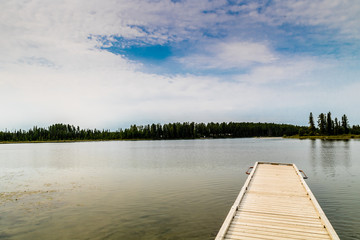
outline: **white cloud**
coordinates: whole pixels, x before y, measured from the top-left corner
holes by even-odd
[[[0,126],[13,127],[35,125],[46,126],[55,122],[64,122],[91,128],[109,127],[115,129],[119,127],[127,127],[126,123],[139,123],[179,121],[275,121],[282,122],[277,115],[281,115],[283,121],[299,121],[291,115],[282,114],[280,110],[289,108],[298,109],[310,104],[317,98],[310,86],[302,86],[294,91],[291,87],[280,83],[290,80],[295,83],[301,83],[309,70],[313,71],[316,66],[314,61],[292,62],[285,66],[271,65],[255,68],[250,75],[239,75],[237,81],[225,81],[218,77],[208,77],[189,75],[165,76],[142,73],[130,68],[121,68],[124,64],[122,59],[106,51],[101,52],[89,51],[74,59],[70,64],[76,64],[77,69],[69,67],[59,69],[30,65],[16,65],[11,72],[0,72],[0,101],[7,104],[1,104],[0,110],[5,113],[0,120]],[[271,87],[267,86],[270,80],[281,84]],[[325,95],[324,90],[316,89],[320,95]],[[67,56],[68,52],[63,57],[70,60],[72,55]],[[269,110],[280,111],[274,114]],[[87,59],[82,64],[80,59]]]
[[[321,59],[313,57],[306,57],[308,58],[300,57],[293,57],[290,59],[287,57],[283,56],[276,61],[269,64],[264,64],[259,66],[253,67],[249,73],[240,75],[238,76],[237,80],[243,82],[250,82],[254,84],[275,84],[279,83],[290,84],[297,86],[307,86],[316,84],[314,77],[314,74],[329,69],[335,65],[333,61]]]
[[[268,8],[265,14],[267,16],[267,20],[277,24],[287,23],[300,25],[321,26],[329,29],[338,30],[342,36],[359,39],[360,37],[360,5],[358,0],[334,0],[330,1],[324,0],[316,0],[318,1],[308,0],[299,1],[293,0],[280,0],[275,2],[272,6]],[[333,37],[338,38],[335,34]]]
[[[205,49],[203,53],[195,54],[179,59],[180,62],[193,68],[218,69],[246,68],[254,64],[265,64],[270,63],[276,60],[277,58],[276,54],[273,53],[266,44],[259,43],[253,42],[246,42],[235,41],[231,42],[220,42],[209,44]]]
[[[261,22],[271,15],[257,13],[256,5],[244,7],[231,7],[233,11],[244,11],[245,15],[241,17],[241,23],[232,25],[236,16],[228,15],[225,1],[185,1],[174,3],[167,1],[69,1],[14,0],[1,2],[0,29],[0,92],[1,110],[0,128],[30,127],[34,125],[44,126],[57,122],[64,122],[85,127],[128,127],[124,123],[134,122],[138,123],[176,121],[264,121],[271,119],[285,122],[294,117],[297,122],[295,111],[308,106],[312,107],[318,96],[327,96],[327,91],[319,87],[322,83],[318,75],[315,80],[311,74],[324,65],[317,60],[285,57],[276,52],[267,41],[256,41],[244,40],[235,34],[237,30],[248,27],[246,17],[252,16]],[[246,68],[250,73],[236,76],[236,81],[225,81],[219,77],[198,76],[187,74],[168,76],[140,73],[140,63],[132,62],[122,56],[99,50],[97,39],[89,39],[88,36],[120,36],[130,39],[143,39],[144,41],[160,43],[190,39],[195,41],[204,38],[203,28],[215,35],[224,30],[235,29],[232,38],[206,44],[200,52],[181,59],[183,63],[199,68],[224,70],[234,68]],[[337,11],[335,15],[340,19],[338,24],[327,12],[315,18],[316,7],[311,5],[309,12],[303,6],[289,5],[282,7],[277,5],[272,17],[278,20],[280,15],[285,14],[291,22],[306,24],[327,24],[341,29],[345,33],[357,25],[358,19],[353,18],[357,8],[342,19]],[[354,84],[352,88],[341,90],[338,94],[339,98],[354,93],[348,89],[358,90],[359,86]],[[289,8],[303,10],[303,12],[286,12]],[[289,115],[279,112],[293,108]],[[264,117],[251,119],[263,112]],[[207,10],[215,10],[211,13],[200,14]],[[284,84],[289,80],[293,82],[292,86]],[[296,88],[304,82],[304,77],[308,83]],[[270,82],[278,85],[269,87]],[[335,106],[337,101],[329,101]],[[314,82],[319,84],[312,89]]]

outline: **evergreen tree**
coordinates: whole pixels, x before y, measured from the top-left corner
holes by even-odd
[[[336,135],[340,134],[340,126],[339,122],[337,118],[335,118],[334,121],[334,135]]]
[[[320,132],[320,134],[323,134],[321,135],[325,134],[326,128],[326,117],[322,112],[318,117],[318,125]]]
[[[310,135],[314,135],[316,128],[315,126],[313,117],[312,112],[310,112],[309,119],[309,131]]]
[[[328,112],[326,120],[326,131],[328,135],[332,135],[333,133],[333,122],[331,118],[331,112]]]
[[[348,119],[346,115],[344,114],[342,117],[342,127],[345,134],[348,134],[349,132],[349,128]]]

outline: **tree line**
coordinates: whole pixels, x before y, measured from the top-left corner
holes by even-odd
[[[308,129],[303,129],[302,127],[299,131],[299,135],[308,135],[312,136],[317,135],[331,135],[354,134],[360,134],[360,126],[358,125],[353,125],[351,128],[349,124],[348,118],[345,113],[341,118],[341,120],[336,117],[333,120],[331,112],[326,113],[328,114],[320,113],[317,119],[317,127],[316,127],[312,112],[310,112],[309,119],[309,125]]]
[[[162,124],[132,125],[128,128],[114,131],[93,129],[81,129],[80,127],[62,123],[54,124],[46,128],[36,126],[28,130],[0,131],[0,142],[17,142],[40,141],[95,140],[117,140],[140,139],[158,140],[175,139],[217,138],[234,138],[257,137],[273,137],[290,136],[298,134],[301,136],[308,135],[310,136],[323,135],[360,134],[360,125],[354,125],[350,128],[348,117],[344,114],[340,119],[336,118],[332,118],[331,112],[326,114],[320,113],[315,124],[315,120],[311,112],[309,116],[309,127],[286,124],[264,123],[240,122],[204,123],[182,122]]]
[[[288,124],[262,123],[241,122],[205,123],[184,122],[178,123],[139,125],[132,125],[128,128],[115,131],[92,129],[81,129],[72,125],[59,123],[51,125],[47,128],[42,128],[36,126],[28,130],[0,131],[0,141],[5,142],[47,141],[76,140],[115,140],[138,139],[185,139],[208,138],[233,138],[256,137],[278,137],[286,135],[289,136],[297,134],[302,127]]]

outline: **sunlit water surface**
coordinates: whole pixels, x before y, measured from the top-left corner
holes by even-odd
[[[266,161],[294,163],[309,176],[307,182],[341,239],[360,239],[360,141],[338,141],[271,139],[222,139],[216,140],[142,141],[124,141],[102,142],[23,144],[0,144],[0,239],[214,239],[226,215],[247,177],[245,171],[257,161]]]

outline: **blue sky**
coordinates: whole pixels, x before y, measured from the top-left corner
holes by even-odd
[[[123,1],[107,0],[75,1],[16,0],[1,2],[0,31],[2,37],[0,41],[0,95],[1,107],[0,129],[14,129],[48,125],[59,122],[74,124],[86,128],[124,128],[134,123],[139,124],[193,121],[198,122],[247,121],[284,123],[307,125],[309,111],[316,115],[330,111],[335,118],[347,113],[351,124],[360,124],[357,95],[360,89],[360,3],[356,0],[311,1],[307,0],[249,1],[201,0],[195,1],[145,0]]]

